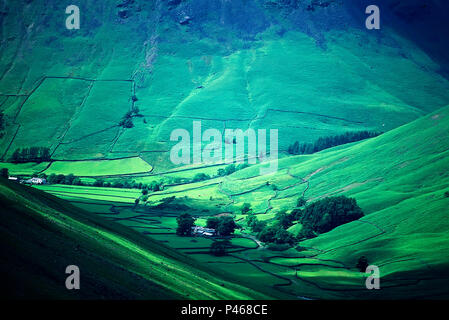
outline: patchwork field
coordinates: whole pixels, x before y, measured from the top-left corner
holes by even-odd
[[[449,106],[430,115],[370,140],[331,149],[312,155],[280,159],[280,170],[273,176],[255,176],[258,165],[248,167],[229,176],[199,182],[168,186],[161,191],[151,193],[147,204],[134,206],[134,199],[140,195],[140,190],[52,185],[36,187],[58,196],[107,219],[119,222],[217,268],[229,271],[237,278],[248,278],[255,286],[262,281],[277,295],[292,298],[299,296],[310,298],[324,297],[355,298],[377,297],[392,298],[407,294],[407,297],[438,297],[445,292],[434,285],[438,281],[447,281],[448,226],[444,222],[449,199],[443,195],[449,188],[449,177],[447,167]],[[244,215],[238,212],[244,202],[249,202],[260,220],[272,221],[275,213],[283,209],[291,210],[299,196],[303,195],[310,202],[323,197],[340,194],[355,197],[367,215],[362,219],[339,227],[316,238],[298,243],[302,249],[277,252],[263,248],[245,228]],[[221,258],[207,254],[213,240],[196,237],[180,237],[175,234],[179,204],[184,206],[182,212],[188,212],[197,218],[197,225],[205,225],[205,218],[229,212],[244,229],[237,231],[228,256]],[[367,292],[363,287],[364,277],[355,267],[358,258],[363,255],[381,268],[385,289],[380,293]],[[174,196],[176,200],[171,207],[155,208],[162,200]],[[409,292],[405,289],[410,286],[417,289]],[[301,226],[296,225],[290,228],[292,232]],[[429,276],[428,267],[436,273]],[[278,186],[274,191],[272,185]]]

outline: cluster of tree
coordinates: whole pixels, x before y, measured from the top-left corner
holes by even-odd
[[[237,226],[234,220],[231,216],[223,216],[219,217],[209,217],[206,223],[206,227],[209,228],[215,229],[220,236],[228,236],[232,234],[236,230]]]
[[[381,133],[370,131],[355,131],[353,132],[347,132],[341,135],[332,136],[328,137],[322,137],[313,143],[303,143],[301,144],[297,141],[292,144],[288,147],[288,153],[293,155],[310,154],[329,148],[348,143],[359,141],[377,136]]]
[[[252,232],[257,233],[261,232],[267,225],[268,224],[264,221],[259,220],[256,215],[252,214],[250,215],[248,215],[246,219],[247,226],[251,229]]]
[[[93,184],[91,185],[98,187],[124,188],[127,189],[145,189],[151,191],[159,191],[163,189],[163,182],[161,181],[158,182],[154,181],[148,184],[145,184],[141,182],[138,183],[134,180],[125,179],[123,180],[115,180],[111,182],[105,180],[101,178],[97,178]]]
[[[268,243],[273,243],[277,245],[286,245],[291,246],[297,241],[294,235],[287,231],[288,228],[293,225],[293,221],[295,221],[295,214],[292,213],[288,214],[286,210],[282,210],[275,215],[275,223],[270,226],[266,226],[259,232],[258,236],[259,240]]]
[[[276,223],[284,229],[286,230],[287,229],[293,225],[293,223],[296,219],[296,214],[292,213],[289,214],[285,211],[287,210],[282,210],[276,214],[275,217]]]
[[[284,244],[293,245],[296,241],[294,235],[287,231],[282,226],[278,224],[273,224],[275,225],[267,226],[260,231],[257,237],[261,241],[265,243]]]
[[[223,169],[223,168],[218,169],[217,174],[218,177],[229,175],[235,172],[243,169],[248,167],[249,166],[247,163],[243,163],[236,166],[235,164],[231,164],[227,166]]]
[[[78,185],[83,186],[107,187],[112,188],[142,189],[146,194],[150,191],[158,191],[163,189],[163,181],[157,181],[159,182],[154,181],[148,184],[138,183],[133,180],[116,180],[112,182],[106,181],[100,178],[95,179],[95,180],[92,184],[83,182],[81,179],[73,174],[63,175],[65,174],[52,174],[48,176],[44,174],[39,174],[35,173],[32,177],[38,177],[47,179],[47,183],[52,184]]]
[[[159,191],[163,190],[163,181],[161,180],[159,181],[152,181],[151,183],[147,184],[142,184],[142,186],[141,187],[139,182],[139,185],[138,183],[139,189],[146,189],[153,192]]]
[[[192,228],[194,225],[195,220],[191,215],[187,213],[182,214],[176,218],[177,222],[177,225],[176,234],[180,236],[190,236],[192,233]]]
[[[358,260],[356,267],[359,271],[364,273],[369,265],[368,260],[365,256],[361,256]]]
[[[445,197],[448,198],[449,198],[449,191],[446,191],[444,194]]]
[[[251,204],[249,203],[245,203],[242,205],[241,212],[243,214],[248,214],[252,213],[252,211]]]
[[[344,196],[340,196],[336,197],[330,197],[319,200],[305,207],[305,209],[296,208],[291,214],[295,215],[295,219],[304,226],[301,231],[300,237],[305,238],[310,238],[315,236],[318,234],[327,232],[343,224],[359,219],[364,216],[362,209],[357,204],[355,199]]]
[[[363,212],[357,204],[355,199],[342,196],[322,199],[308,205],[306,200],[302,197],[298,198],[296,208],[289,213],[285,209],[275,214],[274,223],[269,225],[264,221],[260,221],[255,214],[249,214],[246,219],[246,223],[253,233],[257,233],[257,238],[261,241],[270,245],[285,248],[294,244],[297,240],[314,237],[321,233],[327,232],[338,226],[358,219],[363,216]],[[287,231],[296,221],[302,224],[302,228],[297,237]]]
[[[56,174],[52,173],[48,177],[44,174],[39,174],[38,177],[42,178],[47,179],[47,183],[52,184],[56,184],[77,185],[83,185],[81,179],[73,174],[63,175],[65,174]]]
[[[50,161],[51,157],[49,148],[45,147],[27,147],[25,148],[20,148],[16,149],[12,155],[11,160],[14,163],[37,162],[38,163],[48,161]]]
[[[264,243],[271,244],[276,246],[281,245],[285,245],[287,248],[295,243],[296,239],[293,234],[292,234],[286,230],[293,224],[295,214],[287,214],[286,211],[282,211],[276,214],[274,224],[269,225],[264,221],[259,220],[256,215],[252,214],[248,215],[246,219],[246,223],[253,233],[257,233],[257,238]]]
[[[204,173],[197,173],[193,178],[191,182],[198,182],[208,180],[211,178],[210,176]]]
[[[139,113],[139,109],[137,106],[133,106],[132,110],[128,111],[119,122],[119,126],[126,128],[130,128],[134,127],[133,121],[133,117],[142,117],[144,116]],[[135,95],[133,98],[133,101],[137,101],[138,100],[134,100]]]

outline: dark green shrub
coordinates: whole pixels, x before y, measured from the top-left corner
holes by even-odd
[[[364,215],[361,209],[357,204],[355,199],[342,196],[337,197],[330,197],[319,200],[307,206],[299,218],[299,222],[306,225],[314,231],[321,233],[327,232],[343,224],[359,219]]]
[[[223,240],[225,241],[216,241],[211,244],[210,251],[211,254],[217,256],[222,256],[226,255],[227,251],[227,248],[231,246],[231,243],[227,240]]]
[[[183,236],[187,236],[191,235],[192,229],[194,225],[194,220],[192,216],[186,213],[184,213],[177,217],[177,222],[178,226],[176,232],[177,235]]]
[[[7,168],[2,168],[0,171],[0,176],[5,178],[9,178],[9,172]]]

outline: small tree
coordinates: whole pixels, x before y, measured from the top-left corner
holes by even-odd
[[[206,227],[209,228],[217,229],[218,226],[220,222],[220,219],[217,217],[212,217],[208,218],[206,223]]]
[[[275,226],[267,226],[261,230],[258,235],[258,239],[263,242],[269,243],[274,241],[276,235],[277,229]]]
[[[364,256],[363,256],[359,258],[356,266],[360,271],[361,272],[365,272],[368,266],[369,266],[368,259]]]
[[[72,182],[72,185],[82,185],[82,182],[80,178],[79,177],[75,177]]]
[[[67,175],[65,178],[65,184],[70,185],[72,185],[74,180],[75,180],[75,178],[74,174],[70,173],[72,174]]]
[[[232,164],[228,165],[225,169],[225,174],[228,175],[229,175],[235,172],[236,170],[236,168],[234,164]]]
[[[252,211],[251,204],[249,203],[244,203],[241,209],[241,213],[243,214],[247,214],[251,212]]]
[[[222,216],[218,225],[217,228],[218,233],[222,236],[228,236],[234,232],[237,227],[233,218],[229,216],[224,216],[223,218]]]
[[[191,235],[192,229],[194,225],[194,220],[192,216],[187,213],[184,213],[177,217],[177,222],[178,226],[176,232],[177,235],[183,236],[187,236]]]
[[[104,180],[102,179],[96,179],[94,183],[93,182],[93,186],[99,187],[103,187],[104,185]]]
[[[49,161],[51,160],[51,156],[49,148],[42,148],[41,151],[40,157],[40,161]]]
[[[56,176],[56,184],[64,184],[65,182],[65,175],[63,174],[59,174],[57,175]]]
[[[223,240],[225,241],[216,241],[211,244],[210,251],[211,254],[217,256],[222,256],[226,255],[227,248],[231,245],[229,241],[227,240]]]
[[[53,173],[48,177],[48,181],[46,181],[50,184],[56,184],[57,182],[57,178],[56,174]]]
[[[192,181],[195,182],[203,181],[206,180],[210,179],[210,176],[204,173],[197,173],[194,177]]]
[[[249,215],[246,220],[247,224],[251,229],[254,232],[258,233],[263,230],[266,227],[266,223],[267,222],[258,220],[258,218],[254,215]]]
[[[293,235],[289,232],[281,228],[280,228],[276,231],[275,238],[275,243],[280,244],[286,244],[293,245],[295,241],[295,239]]]
[[[284,229],[288,229],[292,225],[295,218],[295,216],[292,212],[292,214],[287,214],[285,210],[281,210],[283,211],[278,212],[275,217],[279,225]]]

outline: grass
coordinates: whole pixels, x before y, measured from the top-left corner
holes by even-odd
[[[150,298],[229,299],[262,298],[267,297],[224,279],[230,276],[213,272],[187,257],[172,250],[157,242],[140,236],[131,230],[95,217],[88,213],[75,208],[66,202],[37,190],[0,179],[0,198],[3,205],[1,231],[2,244],[6,245],[6,251],[2,251],[2,269],[17,268],[20,262],[21,270],[8,280],[9,295],[14,296],[24,294],[28,297],[103,298],[116,298],[124,294],[136,298]],[[63,282],[65,276],[62,271],[68,262],[77,261],[86,276],[83,281],[83,290],[73,294],[58,284],[58,279]],[[46,260],[49,251],[57,254],[55,259],[50,262]],[[23,292],[14,280],[19,281],[24,286],[33,290]],[[45,268],[46,273],[39,273],[37,268]],[[23,260],[32,262],[24,268]],[[42,284],[38,291],[34,291],[37,284]],[[71,242],[76,238],[76,246]],[[103,289],[98,289],[101,284]]]
[[[203,129],[215,128],[221,131],[227,128],[278,128],[281,151],[285,151],[293,141],[311,142],[321,137],[357,130],[386,131],[416,119],[449,103],[449,84],[439,73],[439,66],[418,47],[392,30],[386,31],[381,40],[373,35],[352,27],[344,32],[331,28],[321,33],[327,48],[319,47],[313,34],[290,30],[279,35],[280,24],[286,23],[284,17],[258,35],[254,42],[243,43],[236,33],[223,26],[207,23],[209,37],[200,36],[194,26],[190,33],[163,14],[161,21],[153,4],[141,4],[141,12],[133,16],[133,23],[117,24],[115,8],[107,8],[99,17],[95,12],[100,4],[94,4],[84,13],[89,28],[75,36],[59,38],[60,28],[53,22],[49,24],[45,34],[30,34],[34,45],[31,53],[32,61],[15,62],[0,84],[0,93],[31,94],[23,105],[18,117],[13,116],[20,110],[20,98],[8,98],[5,107],[11,117],[7,123],[6,140],[0,146],[9,156],[15,148],[39,144],[51,147],[56,160],[112,159],[123,156],[141,156],[155,168],[155,172],[162,172],[174,167],[169,160],[170,134],[174,129],[182,128],[192,132],[192,120],[201,120]],[[118,129],[118,122],[132,106],[131,97],[134,93],[139,98],[135,103],[143,117],[134,119],[134,128]],[[21,36],[16,36],[4,50],[4,69],[14,58],[14,48],[21,47]],[[21,29],[12,22],[11,14],[4,22],[9,34],[20,34]],[[43,76],[83,77],[88,80],[48,78],[38,85]],[[33,8],[45,9],[33,3]]]

